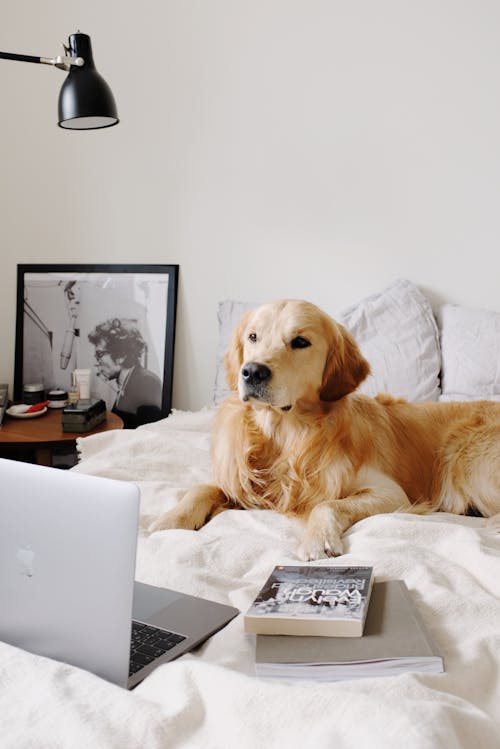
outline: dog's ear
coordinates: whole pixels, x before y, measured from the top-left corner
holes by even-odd
[[[243,336],[251,314],[251,309],[243,315],[233,332],[230,343],[225,355],[226,378],[230,390],[233,391],[237,390],[239,373],[241,367],[243,363]]]
[[[320,391],[320,399],[326,401],[335,401],[355,390],[370,372],[369,364],[362,355],[356,343],[348,331],[341,325],[334,323],[332,327],[332,337],[323,375],[322,385]]]

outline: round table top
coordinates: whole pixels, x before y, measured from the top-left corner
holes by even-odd
[[[62,430],[62,416],[61,409],[48,409],[46,413],[38,417],[29,419],[17,419],[5,414],[3,423],[0,429],[0,445],[41,445],[54,445],[101,432],[105,432],[114,429],[123,429],[123,420],[112,412],[106,412],[106,420],[89,432],[66,432]]]

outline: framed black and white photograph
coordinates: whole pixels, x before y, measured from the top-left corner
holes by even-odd
[[[14,400],[21,400],[25,384],[41,383],[47,393],[51,389],[70,391],[74,386],[75,370],[82,371],[85,378],[90,370],[90,398],[103,398],[107,407],[123,419],[125,427],[134,427],[166,417],[171,412],[178,270],[178,265],[38,265],[18,265],[17,310],[14,390]]]

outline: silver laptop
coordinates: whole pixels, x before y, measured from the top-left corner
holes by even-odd
[[[226,624],[240,612],[236,608],[180,593],[134,582],[139,506],[139,490],[134,484],[7,460],[0,459],[0,640],[33,652],[86,669],[121,686],[134,687],[156,667],[192,649]]]

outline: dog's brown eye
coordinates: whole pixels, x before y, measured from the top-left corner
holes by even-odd
[[[292,338],[291,345],[292,349],[306,348],[307,347],[311,346],[311,342],[305,338],[301,336],[298,336],[293,339]]]
[[[256,333],[250,333],[248,337],[249,341],[254,342],[256,342],[257,338],[257,337]]]

